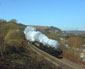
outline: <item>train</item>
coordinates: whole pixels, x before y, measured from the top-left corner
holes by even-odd
[[[40,49],[50,54],[51,55],[56,57],[60,59],[63,58],[63,53],[62,49],[59,48],[57,49],[53,47],[44,45],[41,43],[37,42],[33,42],[31,43]]]

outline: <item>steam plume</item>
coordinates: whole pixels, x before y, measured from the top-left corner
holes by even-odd
[[[35,41],[42,43],[44,45],[53,47],[58,48],[59,48],[59,44],[58,41],[51,39],[50,39],[45,35],[40,32],[41,31],[36,31],[36,28],[32,27],[33,26],[29,26],[25,28],[24,32],[26,39],[32,42],[36,42]]]

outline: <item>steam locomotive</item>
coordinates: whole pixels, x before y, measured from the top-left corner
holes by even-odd
[[[52,55],[53,56],[54,56],[60,59],[63,58],[62,53],[64,52],[59,48],[57,49],[53,47],[43,45],[42,43],[36,42],[32,42],[33,46],[34,45],[40,49]]]

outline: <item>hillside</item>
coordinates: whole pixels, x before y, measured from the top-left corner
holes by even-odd
[[[47,31],[49,33],[53,33],[57,34],[58,33],[62,33],[62,32],[59,28],[52,26],[33,26],[38,29],[42,32]]]
[[[19,24],[15,22],[9,21],[10,22],[4,21],[0,21],[0,69],[58,69],[57,67],[55,68],[54,65],[53,65],[46,60],[41,56],[37,54],[35,54],[37,53],[32,51],[34,50],[30,49],[30,47],[32,45],[28,44],[28,41],[27,41],[23,32],[23,31],[25,27],[25,25]]]
[[[49,65],[47,60],[46,62],[48,64],[44,64],[45,62],[42,61],[46,61],[42,58],[41,60],[40,56],[36,56],[36,53],[33,54],[32,50],[26,50],[28,49],[27,47],[31,45],[28,45],[28,43],[23,32],[25,28],[27,25],[20,24],[14,21],[8,21],[8,22],[3,20],[1,21],[0,22],[0,65],[1,69],[3,69],[3,67],[8,67],[8,64],[10,68],[10,65],[12,69],[13,68],[13,64],[15,68],[14,69],[17,67],[17,66],[21,66],[18,68],[22,69],[20,68],[25,69],[23,68],[28,66],[26,65],[30,65],[27,67],[31,66],[30,67],[34,66],[35,68],[38,64],[39,65],[42,67],[38,69],[43,69],[42,66],[44,66],[48,69],[53,69],[47,65]],[[79,54],[85,53],[83,52],[85,48],[85,38],[82,38],[85,37],[85,35],[82,37],[82,35],[70,35],[66,38],[64,40],[63,36],[62,39],[60,39],[61,37],[59,36],[63,35],[61,30],[55,27],[51,26],[35,26],[31,25],[36,28],[38,29],[36,30],[38,30],[45,34],[50,38],[57,40],[58,40],[61,46],[61,48],[63,51],[63,57],[70,60],[74,62],[83,65],[81,64],[85,65],[85,61],[84,59],[85,56],[83,55],[84,57],[83,57]],[[37,61],[35,57],[38,57],[39,61],[39,62]],[[35,61],[35,63],[32,62]],[[34,68],[29,68],[32,69]],[[80,58],[81,57],[83,58]],[[28,61],[30,62],[27,62]]]
[[[36,28],[37,30],[42,32],[42,33],[46,31],[49,33],[62,33],[62,32],[59,28],[51,26],[45,26],[33,25],[29,25],[17,24],[19,30],[24,30],[26,26],[32,26]]]

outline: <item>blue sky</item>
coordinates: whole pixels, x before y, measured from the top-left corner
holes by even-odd
[[[11,19],[17,19],[18,22],[28,25],[38,25],[53,26],[57,27],[63,30],[85,30],[85,0],[0,0],[0,19],[10,20]]]

